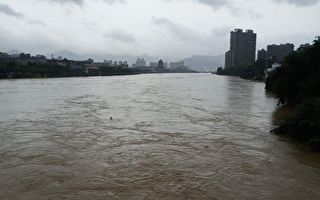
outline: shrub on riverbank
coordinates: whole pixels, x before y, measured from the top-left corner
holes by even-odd
[[[217,74],[219,75],[238,76],[244,79],[257,80],[262,80],[264,79],[264,75],[265,65],[263,62],[257,61],[255,64],[248,66],[245,65],[243,66],[234,67],[222,69],[222,67],[218,68],[217,70]]]
[[[311,46],[300,48],[295,52],[287,57],[285,61],[280,68],[277,69],[270,74],[266,81],[266,90],[275,94],[279,100],[279,103],[293,108],[293,115],[292,115],[281,122],[278,129],[277,128],[274,132],[287,135],[312,147],[320,150],[320,37],[318,37]]]

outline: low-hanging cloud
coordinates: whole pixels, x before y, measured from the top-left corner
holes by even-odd
[[[44,26],[42,27],[46,26],[46,23],[45,22],[41,20],[29,19],[27,22],[31,25],[35,25]]]
[[[198,36],[195,32],[184,26],[180,24],[175,23],[166,18],[159,18],[153,17],[152,19],[152,23],[163,28],[171,35],[181,40],[185,40],[187,41],[196,38],[198,38]]]
[[[158,27],[162,42],[169,46],[169,51],[173,50],[172,51],[176,53],[188,55],[190,49],[200,55],[203,54],[208,54],[209,51],[212,54],[220,54],[225,49],[226,37],[229,33],[232,28],[228,26],[221,26],[213,27],[210,31],[206,32],[199,32],[186,26],[166,18],[162,18],[152,17],[152,24],[157,27]]]
[[[124,30],[119,29],[115,29],[109,32],[104,34],[104,36],[105,38],[114,40],[125,43],[135,43],[137,42],[135,38],[132,34],[129,33]]]
[[[9,6],[5,4],[0,4],[0,13],[1,13],[17,18],[23,18],[25,17],[24,14],[21,13],[16,11],[12,8]]]

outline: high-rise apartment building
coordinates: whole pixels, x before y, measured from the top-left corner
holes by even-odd
[[[278,45],[272,44],[274,45],[268,45],[267,48],[267,57],[268,59],[272,58],[273,61],[277,63],[282,63],[285,59],[285,57],[292,53],[294,50],[294,45],[292,44],[286,43],[288,44],[282,44]]]
[[[262,61],[260,60],[264,61],[267,60],[267,51],[264,49],[262,49],[258,51],[257,61],[258,60]]]
[[[141,67],[145,67],[146,66],[146,62],[144,58],[138,58],[135,64],[132,65],[133,68]]]
[[[253,32],[253,30],[246,30],[245,32],[241,29],[234,29],[236,30],[231,32],[230,41],[230,49],[226,54],[225,68],[233,67],[237,67],[247,65],[251,65],[255,63],[256,51],[256,43],[257,37],[256,33]]]

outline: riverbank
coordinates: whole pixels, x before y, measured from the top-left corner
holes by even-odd
[[[257,81],[265,81],[265,65],[262,63],[258,61],[253,65],[249,66],[243,66],[228,68],[223,69],[222,67],[218,68],[217,71],[217,75],[235,76],[239,77],[243,79]]]
[[[286,58],[285,62],[278,68],[270,73],[266,81],[266,90],[271,93],[275,94],[281,106],[280,110],[288,110],[287,108],[290,108],[278,125],[278,127],[271,132],[281,135],[284,135],[294,139],[305,145],[308,148],[319,151],[320,147],[320,92],[319,88],[320,82],[320,38],[318,37],[311,46],[300,48],[295,52]]]
[[[320,151],[320,138],[319,134],[320,120],[320,114],[319,110],[320,106],[320,98],[316,99],[310,99],[306,100],[302,103],[293,107],[284,106],[279,108],[274,114],[277,118],[275,123],[278,127],[271,131],[272,133],[289,137],[303,144],[306,148],[311,150]]]
[[[66,78],[71,77],[69,78],[76,77],[85,77],[104,76],[117,76],[124,75],[122,76],[129,75],[134,75],[145,74],[142,72],[137,72],[133,73],[118,73],[100,74],[87,74],[83,73],[77,74],[34,74],[28,73],[10,74],[12,73],[0,76],[0,80],[3,79],[18,79],[35,78]]]
[[[44,56],[40,57],[39,56],[35,57],[28,54],[21,54],[17,57],[12,57],[8,56],[0,57],[0,79],[21,78],[47,78],[70,77],[104,76],[127,75],[147,74],[154,73],[196,73],[187,67],[169,68],[165,68],[160,61],[157,67],[152,67],[148,66],[142,67],[129,67],[128,62],[113,62],[109,61],[101,62],[95,62],[91,59],[80,61],[64,59],[47,59]]]
[[[37,70],[31,68],[34,66],[26,66],[23,68],[17,69],[7,68],[0,68],[0,79],[11,79],[34,78],[58,78],[77,77],[81,77],[104,76],[115,76],[128,75],[151,74],[177,73],[198,73],[194,71],[165,70],[166,71],[157,72],[155,71],[138,69],[126,67],[102,67],[98,69],[71,69],[66,67],[64,68],[56,66],[52,67],[44,66],[37,67]]]

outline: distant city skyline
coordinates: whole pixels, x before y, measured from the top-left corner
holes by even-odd
[[[258,33],[257,44],[257,49],[261,49],[271,44],[293,43],[297,47],[301,44],[311,42],[316,35],[320,35],[320,23],[318,19],[320,15],[320,5],[318,0],[299,1],[295,0],[283,0],[279,1],[271,0],[262,1],[252,0],[230,0],[224,1],[216,0],[107,0],[3,0],[0,3],[0,51],[7,52],[11,50],[17,50],[29,53],[49,55],[56,52],[67,50],[79,55],[106,55],[110,54],[117,55],[129,55],[140,56],[145,54],[170,61],[180,60],[193,55],[222,55],[229,49],[229,33],[236,28],[251,29]]]

